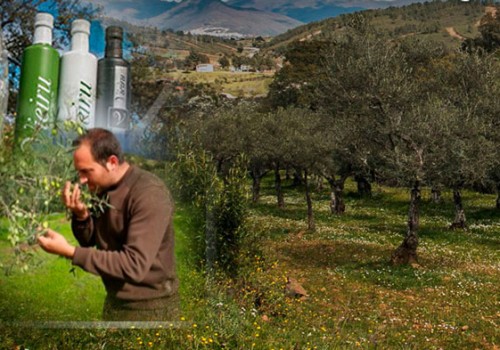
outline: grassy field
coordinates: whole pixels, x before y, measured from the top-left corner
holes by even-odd
[[[317,232],[306,232],[304,192],[286,183],[286,209],[276,208],[271,179],[264,184],[261,202],[250,207],[247,236],[241,257],[242,270],[239,279],[209,278],[193,267],[187,242],[191,230],[188,210],[180,208],[176,216],[177,252],[183,310],[183,315],[177,322],[147,329],[127,328],[53,329],[41,326],[39,321],[98,320],[104,294],[99,280],[80,271],[73,275],[68,262],[47,256],[43,251],[35,254],[40,263],[24,273],[16,272],[0,278],[0,348],[12,349],[20,345],[30,349],[252,349],[497,349],[500,345],[498,326],[500,319],[500,213],[494,209],[495,196],[467,192],[463,194],[469,227],[467,231],[451,231],[446,229],[453,217],[451,194],[444,192],[442,204],[430,204],[428,191],[423,192],[419,249],[420,265],[412,267],[397,267],[389,264],[391,252],[399,245],[404,235],[409,194],[407,190],[375,186],[372,198],[357,198],[353,182],[346,185],[347,212],[342,216],[329,215],[327,190],[317,191],[313,197]],[[287,276],[296,279],[307,291],[309,297],[300,299],[289,296],[283,292]],[[3,226],[0,236],[1,258],[5,263],[9,255]],[[61,216],[52,221],[69,236],[67,225]],[[36,321],[30,326],[19,326],[20,321]]]
[[[208,84],[214,86],[218,91],[230,94],[237,97],[248,97],[263,96],[267,94],[269,85],[272,81],[273,77],[273,73],[234,72],[223,71],[200,73],[202,72],[188,72],[176,71],[165,74],[166,76],[177,80]]]

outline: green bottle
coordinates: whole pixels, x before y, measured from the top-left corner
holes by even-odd
[[[15,131],[15,142],[17,146],[21,145],[42,130],[46,130],[52,128],[55,124],[57,109],[57,98],[60,54],[52,46],[53,16],[47,13],[38,13],[35,18],[35,28],[33,44],[24,50],[21,67],[21,72],[19,92],[17,104],[17,109]]]

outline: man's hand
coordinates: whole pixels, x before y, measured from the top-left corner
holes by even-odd
[[[80,199],[81,195],[81,191],[78,184],[75,184],[72,192],[71,189],[72,185],[70,181],[67,181],[63,189],[62,194],[62,200],[65,206],[72,211],[78,220],[84,220],[88,218],[89,214],[88,210],[85,204]]]
[[[49,253],[59,255],[71,259],[73,258],[75,251],[75,247],[68,243],[64,236],[48,228],[45,233],[45,234],[38,236],[38,242],[42,249]]]

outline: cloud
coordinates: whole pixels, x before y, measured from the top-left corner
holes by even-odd
[[[128,19],[137,17],[135,16],[140,12],[136,9],[130,8],[123,8],[125,9],[117,10],[110,10],[110,11],[106,13],[111,17],[117,18],[121,18]]]

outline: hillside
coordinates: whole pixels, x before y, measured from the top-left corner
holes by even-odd
[[[181,62],[193,51],[207,56],[212,64],[216,64],[216,70],[220,70],[218,60],[225,55],[233,61],[239,57],[248,57],[250,52],[247,48],[257,47],[261,50],[257,54],[257,59],[265,57],[274,61],[275,67],[279,67],[282,62],[284,51],[289,43],[300,40],[316,39],[331,40],[332,34],[341,31],[343,27],[360,14],[349,14],[301,26],[273,38],[245,39],[226,39],[205,35],[191,35],[178,31],[129,26],[134,41],[142,47],[145,54],[154,56],[158,67],[166,67],[170,70],[182,69],[182,65],[175,62]],[[401,38],[412,36],[428,41],[440,42],[452,50],[457,49],[465,38],[473,38],[478,36],[478,25],[480,20],[487,12],[491,12],[494,7],[455,1],[417,4],[396,8],[362,11],[362,15],[374,29],[392,38]],[[227,80],[215,75],[212,80],[218,79],[218,88],[229,94],[241,96],[265,95],[271,76],[259,76],[264,80],[258,81],[251,77],[252,73],[245,75],[245,84],[240,78],[230,79],[232,73],[228,72]],[[191,75],[188,80],[208,81],[201,79],[201,75]],[[160,77],[166,74],[159,71]],[[239,86],[234,87],[235,79]],[[246,90],[246,85],[250,90]]]
[[[374,10],[368,10],[360,12],[376,30],[395,38],[413,35],[422,39],[441,43],[450,48],[455,48],[459,46],[462,38],[472,38],[478,35],[477,26],[479,21],[486,11],[486,7],[476,2],[447,1],[449,2],[435,2],[417,3],[406,6]],[[267,49],[278,51],[292,41],[308,39],[314,37],[320,39],[328,36],[351,21],[357,14],[348,14],[301,26],[281,35],[274,37],[268,45]]]
[[[430,40],[443,43],[450,48],[456,48],[464,38],[472,38],[478,35],[477,25],[484,14],[488,11],[488,7],[475,3],[468,3],[454,0],[446,2],[436,2],[418,3],[401,7],[392,7],[387,9],[367,10],[360,12],[376,30],[383,32],[392,37],[416,36],[425,40]],[[178,31],[153,29],[155,28],[135,26],[124,22],[120,22],[108,18],[103,22],[107,25],[112,24],[119,24],[136,37],[136,42],[147,47],[160,56],[168,56],[185,57],[190,50],[194,50],[212,57],[238,55],[238,48],[254,44],[251,39],[224,39],[206,35],[188,35]],[[303,25],[290,30],[285,33],[269,38],[257,45],[263,49],[263,54],[277,54],[292,41],[327,37],[344,26],[359,14],[346,14],[341,16]]]
[[[488,11],[488,7],[475,3],[467,3],[455,1],[418,3],[401,7],[392,7],[387,9],[367,10],[360,12],[376,30],[395,38],[400,37],[411,36],[442,43],[448,47],[453,49],[458,47],[463,38],[472,38],[478,35],[477,25],[484,14]],[[191,49],[207,55],[215,60],[222,55],[230,56],[238,54],[238,47],[252,44],[252,40],[233,40],[194,35],[179,35],[179,32],[157,30],[132,26],[131,30],[136,33],[140,33],[139,42],[150,47],[152,51],[160,56],[166,56],[185,57]],[[346,14],[341,16],[303,25],[268,39],[263,43],[259,43],[263,55],[279,56],[284,48],[292,41],[314,38],[326,38],[352,20],[357,14]]]
[[[154,26],[162,29],[172,28],[179,30],[210,34],[215,36],[234,37],[242,37],[263,35],[268,36],[277,35],[302,24],[301,22],[281,14],[253,9],[244,9],[228,5],[219,0],[189,0],[181,2],[170,10],[148,19],[144,23],[144,25]]]

